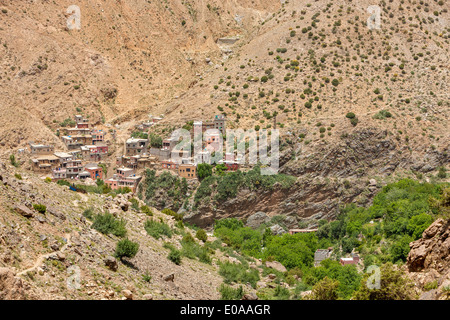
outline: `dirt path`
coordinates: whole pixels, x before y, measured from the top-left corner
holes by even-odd
[[[28,272],[32,271],[38,267],[47,259],[52,255],[56,254],[58,252],[64,252],[67,248],[69,244],[71,244],[70,240],[71,236],[71,234],[65,234],[65,238],[67,239],[67,243],[58,251],[42,255],[39,256],[32,267],[22,271],[17,274],[17,276],[23,275],[27,273]]]

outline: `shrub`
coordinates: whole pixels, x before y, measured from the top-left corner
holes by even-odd
[[[438,168],[440,169],[439,170],[437,176],[438,178],[445,179],[447,177],[446,168],[442,166]]]
[[[331,83],[332,83],[333,86],[338,86],[339,85],[339,81],[337,79],[333,79]]]
[[[199,229],[196,234],[197,239],[202,240],[200,241],[206,242],[207,240],[207,235],[205,231],[206,230],[200,229]]]
[[[136,255],[139,249],[139,244],[135,242],[133,242],[128,239],[123,239],[118,242],[116,246],[115,256],[118,258],[122,259],[124,257],[132,258]]]
[[[350,112],[346,114],[346,116],[347,118],[352,119],[356,117],[354,113],[352,112]]]
[[[183,219],[183,215],[181,214],[179,214],[175,212],[174,211],[167,208],[166,208],[161,211],[161,212],[167,215],[174,217],[176,221],[182,221]]]
[[[22,180],[22,176],[21,175],[16,173],[15,175],[14,173],[14,177],[19,180]]]
[[[236,289],[230,286],[226,285],[222,283],[220,287],[219,291],[221,295],[220,300],[241,300],[244,294],[244,290],[243,289],[241,285],[240,287]]]
[[[153,216],[153,213],[151,209],[146,205],[145,205],[140,208],[143,213],[144,213],[148,216]]]
[[[220,263],[219,273],[224,279],[224,283],[231,284],[232,282],[241,283],[247,283],[247,282],[251,284],[253,288],[256,288],[256,284],[260,279],[258,270],[254,269],[247,270],[247,266],[240,264],[236,264],[228,262]]]
[[[119,237],[123,237],[126,235],[127,231],[125,227],[126,223],[123,219],[119,220],[114,217],[113,215],[107,212],[103,214],[98,214],[95,218],[93,223],[91,227],[104,234],[112,234]]]
[[[10,155],[10,159],[9,157],[11,165],[15,166],[13,167],[18,167],[19,165],[16,160],[14,155]]]
[[[33,204],[33,208],[37,211],[42,214],[45,214],[46,212],[46,206],[41,204]]]
[[[355,300],[411,300],[414,295],[413,290],[414,284],[405,276],[401,270],[394,269],[392,263],[387,263],[381,266],[381,272],[380,287],[379,289],[373,288],[368,288],[367,285],[370,275],[366,273],[364,277],[361,281],[361,286],[359,290],[354,293],[353,298]]]
[[[358,118],[352,118],[351,120],[350,118],[350,123],[354,126],[356,126],[358,122]]]
[[[144,227],[148,234],[156,239],[160,239],[162,235],[169,237],[170,239],[172,235],[172,231],[171,229],[168,225],[163,222],[159,222],[152,220],[147,220],[144,226]]]
[[[83,212],[83,216],[88,219],[91,220],[95,219],[94,218],[94,213],[93,208],[89,208],[87,209]]]
[[[308,296],[308,299],[315,300],[337,300],[338,298],[338,291],[339,281],[331,279],[326,276],[325,278],[314,285],[311,295]]]
[[[180,251],[176,249],[172,248],[169,253],[168,255],[168,259],[174,263],[178,265],[182,264],[181,263],[181,251]]]

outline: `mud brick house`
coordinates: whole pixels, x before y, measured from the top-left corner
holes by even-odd
[[[42,155],[38,157],[31,160],[32,162],[32,170],[38,173],[51,173],[52,170],[60,166],[60,159],[54,155]]]
[[[94,180],[99,179],[103,179],[103,169],[95,164],[88,164],[90,165],[86,165],[84,171],[89,172],[90,176],[90,178]]]
[[[195,121],[193,124],[194,132],[201,129],[202,133],[209,129],[215,129],[219,130],[222,135],[226,135],[226,117],[223,115],[216,115],[213,120],[214,121],[208,121],[204,122],[200,121]]]
[[[332,251],[333,250],[331,246],[330,248],[326,249],[317,249],[314,255],[314,265],[315,267],[319,266],[322,261],[331,257]]]
[[[167,150],[172,151],[175,146],[177,145],[177,141],[173,138],[163,139],[163,144],[161,150]]]
[[[168,160],[163,160],[165,161],[160,161],[161,167],[163,169],[173,170],[177,170],[178,166],[176,163]]]
[[[80,142],[76,141],[70,136],[63,136],[61,139],[68,149],[69,150],[76,150],[80,148],[83,144]]]
[[[118,170],[117,168],[117,173],[113,175],[113,177],[106,180],[105,181],[106,184],[110,186],[112,190],[116,190],[120,188],[124,188],[126,187],[131,188],[132,192],[136,192],[137,188],[138,185],[142,178],[142,177],[135,174],[134,175],[134,170],[127,168],[119,168]]]
[[[68,162],[67,162],[65,167],[67,180],[68,179],[74,179],[78,177],[79,173],[83,171],[84,168],[81,160],[73,160]]]
[[[136,173],[135,172],[132,168],[120,167],[122,168],[117,168],[116,171],[118,173],[116,173],[119,178],[124,178],[132,175]]]
[[[55,152],[54,155],[60,159],[60,163],[62,167],[66,167],[65,166],[64,164],[73,159],[73,155],[68,153],[62,152]]]
[[[88,161],[95,161],[93,162],[99,161],[101,160],[102,154],[100,154],[98,149],[97,146],[93,145],[83,145],[85,146],[81,146],[81,155],[83,160]]]
[[[30,149],[30,153],[33,155],[50,155],[54,153],[54,146],[50,145],[46,145],[40,144],[29,143]]]
[[[64,133],[66,136],[81,135],[89,135],[91,132],[92,131],[88,128],[75,128],[77,127],[73,128],[63,129]]]
[[[240,166],[238,162],[234,161],[228,161],[226,160],[221,162],[222,163],[226,166],[228,171],[234,171],[238,170]],[[220,163],[220,161],[218,162]]]
[[[52,170],[52,178],[55,180],[59,180],[68,178],[67,177],[67,169],[65,168],[59,167]]]
[[[183,163],[178,166],[178,173],[180,177],[188,179],[195,179],[197,178],[196,174],[197,166],[193,164]]]
[[[89,128],[90,124],[89,125],[89,120],[84,118],[80,115],[76,115],[75,117],[76,125],[77,128]]]
[[[94,145],[102,145],[104,144],[105,136],[106,133],[102,130],[93,129],[90,133],[92,137],[92,141]]]
[[[358,254],[352,253],[352,257],[350,258],[341,258],[340,261],[341,265],[354,265],[358,264],[360,259]]]
[[[128,156],[141,155],[148,152],[148,145],[149,143],[147,139],[131,138],[126,141],[126,150],[125,155]]]

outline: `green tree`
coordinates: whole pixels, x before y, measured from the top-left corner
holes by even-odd
[[[313,286],[312,292],[310,296],[307,296],[307,299],[316,300],[337,300],[338,298],[338,293],[339,281],[331,279],[326,276],[325,278]]]
[[[380,279],[379,288],[375,287],[375,288],[368,287],[368,283],[376,285],[368,278],[374,276],[371,274],[366,274],[363,278],[359,290],[355,291],[353,295],[353,300],[409,300],[414,299],[414,294],[413,289],[414,285],[411,280],[404,276],[403,272],[394,267],[392,263],[386,263],[380,267]]]
[[[201,163],[197,165],[197,175],[200,181],[212,175],[212,170],[213,166],[209,164],[205,163]]]

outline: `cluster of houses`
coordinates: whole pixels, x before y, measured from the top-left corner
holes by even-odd
[[[174,138],[163,139],[161,148],[151,147],[149,139],[135,138],[129,138],[126,142],[124,155],[116,159],[116,165],[136,170],[148,167],[159,167],[166,170],[171,170],[177,173],[180,177],[188,179],[197,179],[197,165],[200,163],[211,163],[213,150],[218,150],[221,135],[225,135],[226,131],[226,119],[224,115],[216,115],[212,121],[203,122],[199,121],[193,122],[193,127],[191,131],[192,138],[195,132],[202,132],[205,137],[202,146],[202,151],[191,157],[182,158],[178,163],[172,160],[172,152],[178,143]],[[224,164],[228,170],[233,171],[239,169],[239,163],[235,158],[234,154],[226,154],[224,159],[219,161],[219,164]],[[151,126],[152,123],[139,125],[146,127]],[[217,129],[210,132],[208,132],[209,129]]]
[[[79,115],[75,116],[76,127],[72,128],[62,129],[64,135],[61,138],[63,142],[67,147],[70,153],[74,155],[78,159],[82,159],[86,161],[101,161],[108,153],[108,146],[105,141],[106,132],[94,128],[90,128],[90,124],[88,120]]]
[[[92,163],[83,165],[83,160],[77,158],[72,154],[64,152],[54,152],[54,146],[30,143],[30,151],[32,155],[31,164],[32,162],[32,170],[41,174],[47,174],[51,173],[54,180],[69,179],[74,179],[85,180],[86,178],[90,178],[94,180],[98,178],[103,179],[103,169],[96,164]]]
[[[98,178],[103,179],[103,169],[94,163],[100,161],[108,154],[108,146],[105,142],[105,131],[94,128],[90,128],[90,124],[88,120],[77,114],[75,117],[76,126],[73,128],[64,128],[59,130],[59,132],[63,131],[64,135],[61,138],[65,145],[67,146],[68,152],[55,152],[54,146],[34,143],[29,143],[31,156],[32,170],[41,174],[51,174],[53,179],[57,180],[66,179],[75,179],[84,180],[89,177],[94,180]]]
[[[181,178],[192,179],[197,179],[197,165],[202,162],[211,164],[213,152],[218,149],[222,136],[226,134],[226,119],[224,115],[216,115],[213,120],[204,122],[198,121],[194,122],[191,132],[192,138],[195,132],[202,132],[205,138],[202,143],[202,151],[191,157],[182,158],[181,161],[176,162],[172,160],[172,151],[179,142],[172,138],[163,139],[161,148],[151,147],[149,139],[135,138],[130,138],[126,142],[124,155],[116,158],[116,173],[110,178],[103,181],[113,189],[128,187],[135,192],[142,177],[137,174],[140,170],[147,168],[157,168],[175,171]],[[57,131],[67,148],[68,152],[55,152],[54,146],[30,143],[31,158],[33,171],[42,174],[51,174],[54,180],[69,179],[76,179],[83,180],[87,178],[95,179],[99,178],[103,180],[103,170],[97,163],[103,160],[108,154],[108,145],[105,140],[106,132],[92,127],[88,120],[79,115],[75,115],[76,126],[72,128],[62,128]],[[227,154],[219,163],[225,165],[226,169],[232,171],[238,170],[240,166],[234,154]],[[154,116],[150,121],[136,125],[137,129],[145,132],[153,125],[162,119]]]

